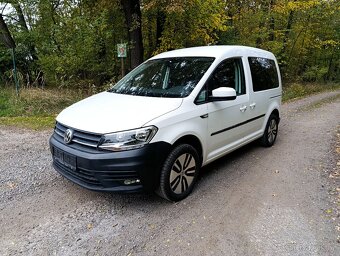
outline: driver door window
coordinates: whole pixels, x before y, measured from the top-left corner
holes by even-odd
[[[210,97],[212,90],[216,89],[220,87],[226,87],[235,88],[237,96],[242,95],[246,93],[245,81],[242,62],[241,58],[232,58],[224,61],[217,67],[211,76],[208,81],[208,92]]]

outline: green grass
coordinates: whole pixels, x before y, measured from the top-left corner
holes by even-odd
[[[19,97],[17,97],[14,89],[0,86],[0,125],[12,126],[32,129],[37,130],[51,128],[54,126],[55,118],[59,112],[68,106],[88,96],[88,93],[78,90],[60,89],[39,89],[33,88],[21,90]],[[340,84],[299,84],[295,83],[284,87],[283,94],[283,101],[285,102],[317,93],[325,91],[332,91],[340,89]]]
[[[0,125],[14,126],[39,130],[53,127],[54,125],[56,115],[64,108],[81,99],[87,96],[83,92],[78,91],[51,89],[38,89],[34,88],[21,90],[18,98],[14,89],[5,87],[0,87]]]
[[[339,90],[340,88],[340,83],[335,83],[321,84],[315,83],[307,84],[294,83],[283,87],[283,102],[285,102],[296,99],[308,96],[314,94],[326,91],[332,91]]]
[[[51,128],[53,128],[55,121],[55,116],[47,116],[43,117],[39,116],[19,116],[17,117],[0,117],[0,124],[3,125],[10,126],[14,126],[24,128],[28,128],[34,130],[41,130]]]

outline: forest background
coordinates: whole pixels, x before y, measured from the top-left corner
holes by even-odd
[[[0,3],[0,117],[12,115],[27,115],[29,109],[34,112],[31,99],[26,97],[24,105],[25,113],[12,110],[12,105],[18,104],[5,95],[6,88],[14,88],[14,75],[11,48],[14,48],[19,83],[22,90],[29,88],[67,90],[69,96],[73,92],[88,91],[87,95],[94,93],[117,81],[121,76],[121,61],[117,56],[117,43],[127,43],[128,55],[124,60],[125,73],[155,54],[172,49],[205,45],[244,45],[258,47],[273,52],[278,59],[285,87],[290,84],[298,83],[300,91],[311,91],[310,83],[340,85],[340,1],[332,0],[152,0],[5,0]],[[56,102],[58,109],[74,101],[74,98],[68,102]],[[37,109],[37,113],[44,114],[46,110]],[[46,95],[46,98],[52,98],[56,95]],[[37,107],[45,104],[37,102]]]
[[[0,18],[7,26],[15,43],[18,77],[22,86],[46,86],[68,87],[99,86],[111,81],[116,81],[120,75],[121,63],[117,56],[117,43],[128,43],[128,56],[125,60],[125,67],[129,70],[154,54],[171,49],[203,45],[230,44],[253,46],[272,51],[278,58],[284,81],[339,81],[340,11],[339,1],[325,0],[296,1],[292,0],[206,0],[96,0],[10,0],[1,2]],[[0,44],[0,83],[7,84],[12,80],[13,67],[11,53],[4,44]]]

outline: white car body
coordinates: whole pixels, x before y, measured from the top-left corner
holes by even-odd
[[[201,161],[202,166],[207,164],[248,143],[262,137],[265,131],[269,117],[274,113],[279,117],[282,91],[282,86],[278,63],[274,55],[269,52],[255,48],[240,46],[207,46],[183,49],[166,52],[155,56],[148,61],[153,60],[184,57],[211,57],[215,59],[188,96],[181,98],[152,97],[121,94],[109,92],[103,92],[83,100],[63,110],[57,117],[57,122],[75,130],[96,134],[107,134],[150,126],[157,127],[157,131],[149,144],[151,145],[158,142],[164,142],[170,145],[174,145],[183,138],[195,138],[200,145]],[[244,74],[245,92],[232,100],[211,101],[207,100],[202,103],[197,103],[198,96],[204,89],[209,78],[217,67],[225,60],[236,58],[241,60]],[[252,75],[249,61],[249,57],[272,60],[276,68],[278,83],[275,88],[254,92]]]

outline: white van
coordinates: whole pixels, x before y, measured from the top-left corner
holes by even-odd
[[[269,147],[274,144],[278,130],[282,90],[279,68],[275,56],[270,52],[254,48],[241,46],[208,46],[176,50],[160,54],[146,61],[128,74],[109,90],[87,98],[63,110],[56,119],[56,126],[50,142],[54,168],[65,177],[83,187],[93,190],[115,192],[155,191],[164,198],[173,201],[178,201],[189,195],[193,188],[201,167],[252,141],[259,139],[263,145]]]

